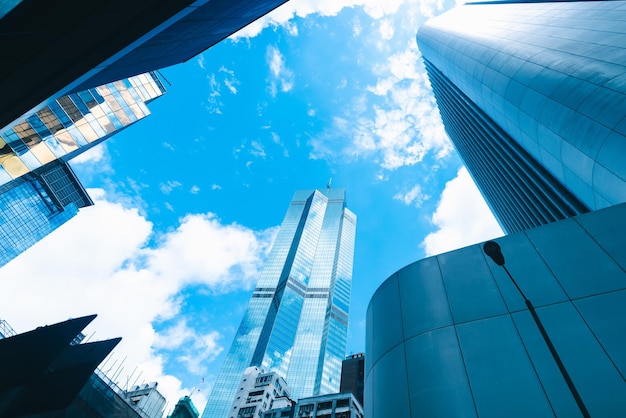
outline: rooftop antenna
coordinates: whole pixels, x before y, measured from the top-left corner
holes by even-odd
[[[327,183],[327,186],[326,184],[327,189],[330,189],[331,188],[332,178],[332,176]]]

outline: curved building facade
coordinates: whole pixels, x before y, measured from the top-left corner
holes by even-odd
[[[467,165],[470,172],[504,229],[509,232],[522,231],[527,223],[534,226],[545,224],[540,218],[567,218],[571,210],[570,193],[584,205],[581,210],[575,201],[575,214],[626,202],[626,48],[626,1],[496,2],[491,3],[469,3],[430,20],[419,29],[418,41],[447,132]],[[521,195],[509,204],[512,190]],[[537,165],[547,172],[534,175]],[[555,181],[565,187],[552,187]],[[559,201],[560,197],[566,201],[564,207]],[[503,149],[498,145],[511,143]],[[484,153],[486,146],[492,154]]]
[[[494,417],[580,417],[581,413],[522,297],[503,269],[483,254],[482,245],[478,244],[418,261],[398,271],[384,282],[371,299],[367,313],[366,348],[365,415],[371,418],[398,417]],[[626,416],[626,223],[626,203],[496,239],[506,259],[506,266],[533,305],[587,409],[593,418]]]

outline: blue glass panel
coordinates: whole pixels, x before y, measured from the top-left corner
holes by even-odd
[[[73,123],[62,108],[61,107],[55,100],[54,102],[50,103],[49,107],[57,118],[63,125],[66,128],[72,125]]]

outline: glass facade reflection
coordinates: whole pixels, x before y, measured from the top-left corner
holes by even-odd
[[[240,377],[248,366],[259,366],[268,371],[274,371],[284,378],[292,389],[291,398],[296,399],[339,391],[342,362],[345,356],[356,223],[356,217],[346,206],[344,189],[300,190],[295,193],[239,328],[215,383],[203,414],[205,418],[229,417],[229,411]]]
[[[577,417],[581,414],[524,301],[504,270],[484,255],[481,243],[416,262],[398,271],[384,282],[372,297],[367,312],[366,349],[365,415],[371,418],[390,417]],[[626,246],[626,204],[620,204],[497,239],[506,260],[506,266],[535,309],[592,417],[606,418],[624,416],[626,412],[626,260],[623,250]]]
[[[92,201],[77,179],[69,166],[61,160],[57,161],[24,175],[8,184],[0,186],[0,266],[4,265],[70,219],[77,214],[79,208],[92,205]]]
[[[62,97],[0,133],[0,186],[58,159],[68,160],[81,153],[149,114],[146,104],[165,93],[165,89],[155,73],[147,73]]]
[[[626,101],[626,1],[567,1],[563,2],[514,2],[470,3],[430,20],[419,30],[418,41],[446,130],[486,200],[505,231],[512,233],[626,201],[626,110],[623,105]]]
[[[146,104],[165,93],[165,88],[155,73],[147,73],[62,97],[20,121],[0,134],[0,267],[8,262],[77,214],[77,209],[94,204],[66,162],[149,114]]]

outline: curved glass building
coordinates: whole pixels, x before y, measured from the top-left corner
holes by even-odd
[[[430,20],[419,30],[418,41],[446,130],[479,188],[504,230],[511,233],[626,201],[626,46],[626,1],[502,2],[468,3]]]
[[[344,189],[326,189],[320,190],[303,190],[295,193],[238,330],[214,385],[203,414],[204,418],[231,418],[231,407],[243,372],[250,366],[259,366],[267,372],[274,372],[283,377],[292,389],[291,396],[294,400],[302,398],[338,392],[340,387],[341,369],[346,349],[356,222],[356,217],[346,206]]]
[[[421,260],[407,266],[388,278],[373,295],[367,311],[366,346],[365,416],[370,418],[507,417],[581,417],[581,413],[520,293],[503,269],[484,255],[481,244]],[[612,418],[626,415],[626,240],[626,204],[621,204],[497,239],[511,274],[533,305],[590,415],[595,418]]]

